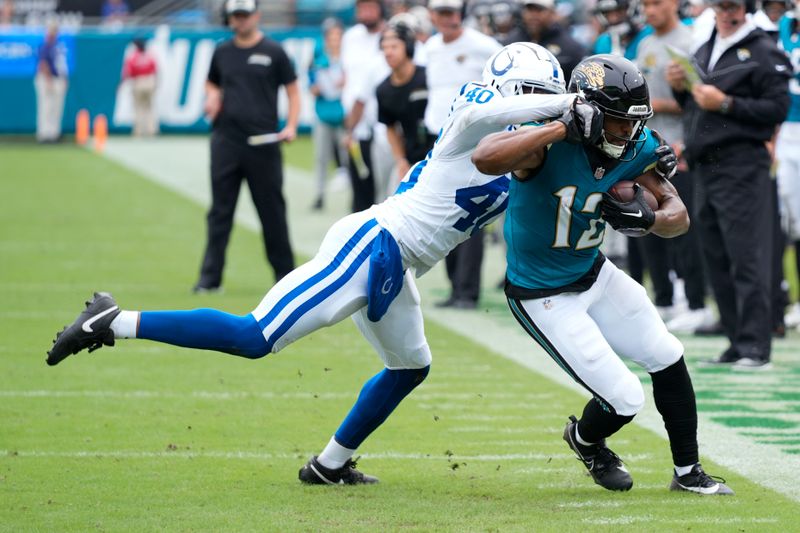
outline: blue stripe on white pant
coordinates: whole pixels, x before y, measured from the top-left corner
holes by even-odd
[[[363,218],[352,215],[342,220],[331,229],[316,257],[286,276],[270,291],[252,314],[262,329],[269,351],[276,352],[295,340],[319,328],[331,325],[352,314],[366,304],[366,282],[373,242],[381,229],[373,218],[362,222]],[[357,230],[351,230],[356,220],[360,224]]]
[[[327,261],[318,256],[286,276],[271,289],[254,312],[241,317],[213,309],[200,309],[189,311],[141,312],[137,337],[185,347],[220,351],[253,359],[262,357],[315,330],[332,324],[348,316],[366,304],[366,283],[371,245],[381,228],[373,218],[362,222],[356,232],[327,244],[337,246],[337,252],[328,255],[333,257]],[[342,288],[357,275],[363,276],[363,282],[350,287]]]

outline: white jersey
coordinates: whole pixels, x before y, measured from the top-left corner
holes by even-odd
[[[554,95],[538,94],[503,97],[497,90],[482,83],[470,82],[463,86],[453,103],[450,113],[432,151],[406,174],[395,195],[370,210],[380,225],[388,230],[399,244],[406,267],[414,267],[419,277],[480,228],[490,223],[506,209],[510,177],[485,175],[477,170],[471,160],[472,153],[480,140],[488,134],[503,131],[510,125],[558,117],[568,110],[576,96],[572,94]]]

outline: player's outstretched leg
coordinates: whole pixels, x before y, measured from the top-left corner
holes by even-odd
[[[312,458],[299,472],[299,481],[309,484],[353,484],[376,483],[379,479],[364,474],[355,469],[355,462],[351,459],[355,451],[370,434],[381,425],[402,400],[427,377],[430,366],[418,369],[401,369],[397,370],[385,369],[366,382],[356,402],[332,439],[320,455]]]
[[[115,338],[110,326],[113,320],[120,314],[120,310],[112,296],[105,292],[96,292],[91,300],[86,302],[86,307],[79,315],[74,322],[57,334],[52,347],[47,353],[47,364],[52,366],[57,364],[67,357],[87,348],[91,352],[105,345],[113,347]]]
[[[654,399],[657,409],[662,416],[669,439],[674,465],[673,477],[670,486],[671,490],[692,492],[704,495],[730,495],[734,492],[725,484],[725,480],[705,473],[699,462],[697,435],[697,416],[695,394],[684,358],[680,357],[677,362],[662,370],[651,373]]]
[[[116,338],[142,338],[184,347],[214,350],[254,359],[270,353],[270,348],[261,331],[259,324],[251,314],[239,316],[212,309],[200,309],[185,311],[146,311],[140,312],[120,310],[110,293],[99,292],[86,304],[86,308],[74,322],[57,335],[52,348],[48,353],[47,363],[52,366],[57,364],[67,357],[88,348],[90,352],[104,345],[113,346]]]
[[[579,423],[575,416],[570,416],[570,421],[565,427],[563,438],[587,469],[589,473],[597,484],[609,490],[620,491],[626,491],[632,488],[633,482],[631,477],[620,458],[606,446],[605,437],[614,433],[633,418],[604,412],[596,399],[591,399],[584,410],[581,423],[588,420],[594,421],[596,426],[602,425],[605,429],[595,428],[596,433],[589,431],[588,425],[584,425],[587,429],[579,430]]]

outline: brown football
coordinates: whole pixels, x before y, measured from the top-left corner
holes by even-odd
[[[613,185],[608,191],[609,194],[619,201],[627,203],[633,200],[635,195],[634,188],[635,181],[620,181]],[[645,200],[652,210],[656,210],[658,207],[658,203],[654,195],[646,188],[642,187],[644,192],[644,196]]]

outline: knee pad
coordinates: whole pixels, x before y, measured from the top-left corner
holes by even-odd
[[[637,377],[633,373],[629,372],[618,380],[613,390],[613,397],[607,399],[618,415],[623,416],[634,416],[642,409],[645,400],[643,386]]]
[[[684,352],[684,348],[681,342],[671,333],[670,333],[662,322],[657,329],[646,334],[647,342],[645,348],[645,352],[648,356],[643,365],[648,373],[652,373],[660,371],[674,365],[682,356]]]

